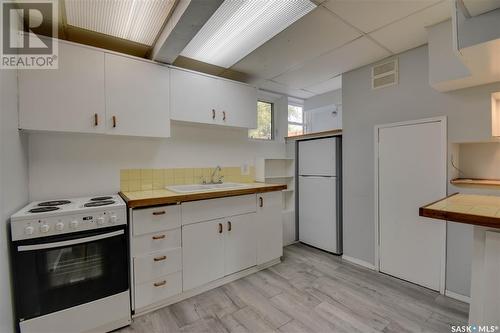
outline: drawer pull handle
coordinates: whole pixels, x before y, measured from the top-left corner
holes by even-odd
[[[162,235],[152,236],[152,239],[155,240],[161,240],[166,238],[166,235],[164,234]]]
[[[223,228],[222,223],[219,223],[219,233],[221,234],[223,232]]]
[[[116,116],[112,116],[112,127],[115,128],[117,127],[117,120]]]
[[[166,280],[162,280],[164,281],[154,283],[154,287],[158,287],[162,286],[166,284]]]
[[[166,211],[158,211],[151,213],[156,216],[161,215],[167,214],[166,213]]]
[[[216,114],[215,109],[212,109],[212,119],[215,120]]]
[[[99,124],[99,122],[98,113],[95,113],[94,116],[94,125],[96,128]]]
[[[167,259],[167,256],[163,255],[165,256],[155,257],[154,260],[155,262],[162,261]]]
[[[228,221],[228,231],[231,231],[232,229],[232,225],[231,221]]]
[[[226,121],[226,113],[227,112],[223,111],[223,121]]]
[[[259,207],[263,207],[264,202],[262,197],[259,197]]]

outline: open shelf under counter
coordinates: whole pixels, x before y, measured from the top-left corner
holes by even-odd
[[[463,178],[457,178],[450,181],[450,183],[454,185],[461,185],[480,186],[496,187],[500,188],[500,180],[498,179],[483,179]]]

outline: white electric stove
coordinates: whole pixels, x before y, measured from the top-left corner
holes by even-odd
[[[21,333],[42,332],[106,332],[128,325],[131,321],[131,314],[129,284],[128,235],[127,228],[126,205],[119,195],[91,197],[32,202],[11,217],[11,248],[15,303],[18,328]]]

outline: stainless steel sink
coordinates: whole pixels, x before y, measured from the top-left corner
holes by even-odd
[[[228,190],[249,187],[249,184],[235,183],[222,183],[218,184],[199,184],[181,185],[177,185],[167,186],[166,189],[177,193],[183,193],[204,192],[218,190]]]

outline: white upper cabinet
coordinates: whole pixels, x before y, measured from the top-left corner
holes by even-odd
[[[168,67],[113,54],[105,53],[106,104],[106,115],[107,133],[111,134],[150,137],[170,137],[169,89],[170,79]]]
[[[59,43],[59,68],[51,70],[46,69],[38,70],[19,70],[19,127],[23,129],[68,132],[101,133],[105,132],[105,102],[104,53],[87,47],[64,43]]]
[[[218,124],[222,119],[222,114],[216,110],[217,106],[217,91],[216,80],[211,77],[177,69],[171,69],[171,118],[174,120],[212,124]]]
[[[220,79],[222,80],[218,80],[218,88],[220,96],[219,108],[223,115],[223,124],[230,126],[250,128],[257,128],[257,90],[253,87],[239,83]]]
[[[173,120],[247,128],[255,128],[257,124],[257,92],[256,88],[240,83],[183,70],[177,69],[171,69],[171,117]]]

